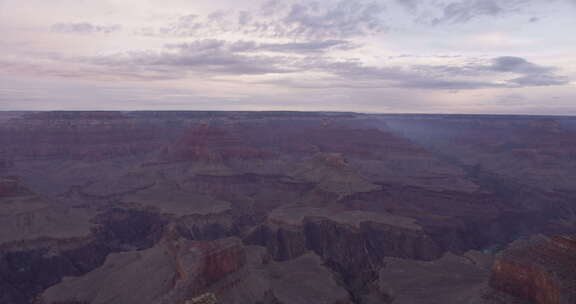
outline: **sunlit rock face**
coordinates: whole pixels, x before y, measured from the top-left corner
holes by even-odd
[[[490,285],[497,290],[534,303],[543,304],[567,304],[576,302],[576,236],[558,236],[550,238],[543,237],[515,242],[498,257],[494,264]]]
[[[576,122],[568,118],[406,115],[370,115],[345,113],[219,112],[42,112],[13,114],[0,122],[0,289],[0,303],[183,303],[211,294],[220,303],[304,303],[416,303],[429,296],[443,303],[465,299],[475,303],[513,303],[519,301],[514,288],[488,287],[488,274],[491,256],[516,239],[538,233],[562,235],[576,232],[576,195],[570,185],[576,162],[571,156]],[[546,281],[561,299],[569,295],[563,278]],[[411,272],[423,275],[418,283],[431,285],[429,292],[416,291],[409,286]],[[492,282],[519,280],[495,268]],[[455,283],[455,292],[446,292],[447,284],[431,284],[437,277]],[[495,265],[512,269],[503,253]],[[536,250],[524,260],[537,259],[544,255]],[[546,249],[561,258],[565,249]]]

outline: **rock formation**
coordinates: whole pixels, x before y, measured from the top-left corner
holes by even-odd
[[[418,261],[395,258],[386,258],[387,267],[381,270],[378,284],[381,291],[387,295],[394,304],[421,304],[459,303],[474,304],[487,303],[483,297],[486,291],[486,285],[490,274],[491,256],[477,251],[471,251],[461,256],[448,253],[441,258],[433,261]]]
[[[207,293],[200,296],[186,302],[185,304],[219,304],[215,295],[211,293]]]
[[[576,303],[576,238],[572,236],[558,236],[550,238],[540,237],[527,240],[516,241],[511,246],[498,256],[493,267],[493,272],[490,282],[491,287],[498,291],[538,304],[563,304]]]
[[[158,245],[152,248],[141,251],[120,253],[109,255],[104,265],[80,278],[65,278],[61,283],[46,290],[40,299],[42,303],[78,302],[83,303],[108,303],[112,300],[116,303],[180,303],[201,297],[209,286],[223,279],[228,275],[237,271],[244,266],[246,257],[243,248],[237,239],[223,239],[211,242],[195,242],[178,239],[165,239]]]
[[[0,303],[143,303],[178,304],[195,301],[241,304],[316,303],[419,303],[428,298],[445,302],[454,299],[499,303],[555,297],[560,300],[571,299],[569,273],[562,272],[559,265],[570,265],[570,239],[556,238],[505,251],[497,260],[489,290],[487,286],[489,263],[479,263],[479,250],[490,256],[514,240],[534,234],[561,235],[576,233],[576,195],[571,182],[576,176],[576,120],[570,118],[449,115],[373,115],[348,113],[242,112],[38,112],[4,115],[0,127]],[[521,283],[546,286],[541,293],[530,293],[521,288]],[[544,281],[524,282],[521,277],[525,270]],[[430,290],[412,290],[410,285],[431,285]],[[406,273],[418,273],[421,279],[413,282]],[[448,286],[455,286],[454,293],[448,292]],[[550,259],[561,264],[548,265]]]

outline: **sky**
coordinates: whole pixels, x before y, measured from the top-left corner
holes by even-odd
[[[258,110],[343,111],[375,113],[451,113],[576,115],[576,0],[189,0],[0,0],[0,110]]]

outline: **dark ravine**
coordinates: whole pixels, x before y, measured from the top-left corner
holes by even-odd
[[[90,236],[83,238],[61,239],[41,239],[3,244],[0,250],[0,270],[2,281],[2,296],[0,303],[29,303],[46,288],[60,282],[63,277],[72,276],[81,276],[101,266],[109,253],[144,249],[153,246],[157,241],[162,232],[163,224],[160,218],[153,214],[129,210],[116,209],[101,215],[95,219],[100,222],[93,230]]]
[[[498,267],[489,286],[487,259],[516,239],[539,233],[552,236],[575,234],[576,194],[566,182],[576,175],[576,131],[562,127],[569,118],[466,116],[372,115],[347,113],[217,112],[41,112],[18,114],[0,124],[0,304],[108,303],[107,297],[147,303],[179,304],[209,293],[224,303],[396,303],[412,302],[419,293],[407,294],[410,280],[400,276],[404,267],[434,279],[435,272],[448,278],[463,276],[469,284],[457,284],[454,291],[431,290],[428,296],[455,303],[464,296],[479,303],[495,303],[523,297],[498,286],[498,277],[505,281],[515,277],[515,267]],[[173,285],[150,279],[149,292],[133,298],[125,290],[110,288],[101,277],[112,276],[120,285],[135,274],[144,275],[143,269],[154,269]],[[289,295],[300,292],[307,297],[297,299]],[[397,275],[399,284],[390,283]]]

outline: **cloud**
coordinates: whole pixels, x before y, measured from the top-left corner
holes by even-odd
[[[368,65],[357,60],[343,60],[305,51],[298,56],[284,52],[274,56],[260,53],[269,49],[271,45],[245,41],[233,42],[207,39],[185,44],[169,44],[162,50],[137,51],[79,58],[53,58],[54,61],[62,61],[61,68],[55,69],[56,64],[17,66],[13,69],[32,71],[36,74],[41,74],[69,78],[108,79],[129,79],[145,81],[194,78],[212,79],[219,76],[264,75],[276,74],[275,78],[252,80],[256,84],[270,84],[282,87],[307,89],[356,88],[368,89],[389,88],[399,88],[433,90],[472,90],[486,88],[514,88],[564,85],[569,83],[569,78],[556,74],[556,68],[534,64],[523,58],[508,56],[495,58],[487,62],[472,58],[466,65],[394,65],[378,66]],[[272,45],[284,51],[284,44]]]
[[[473,58],[472,63],[459,66],[449,65],[414,65],[377,67],[365,65],[357,61],[344,61],[336,62],[324,59],[310,61],[302,66],[304,70],[323,72],[338,76],[343,80],[366,87],[388,87],[445,90],[465,90],[487,88],[510,88],[544,86],[564,85],[569,83],[569,78],[555,74],[556,68],[543,66],[532,63],[523,58],[508,56],[492,59],[490,64],[474,62],[478,60]],[[507,75],[507,79],[500,80]]]
[[[385,7],[377,2],[352,1],[342,0],[335,2],[303,1],[283,1],[271,0],[266,2],[258,9],[254,11],[215,11],[205,16],[194,14],[182,15],[165,26],[159,27],[145,27],[138,29],[135,33],[148,36],[183,37],[205,37],[223,34],[243,34],[268,38],[287,38],[305,40],[320,40],[341,39],[370,35],[385,30],[382,14]]]
[[[519,57],[506,56],[493,59],[493,64],[487,68],[490,70],[498,72],[511,73],[522,75],[523,76],[509,80],[510,84],[523,87],[530,86],[545,86],[564,85],[569,83],[569,78],[555,74],[555,68],[545,66],[537,65]]]
[[[339,2],[334,6],[324,7],[320,7],[314,2],[310,4],[297,3],[292,5],[289,10],[287,15],[281,19],[280,27],[275,27],[275,34],[283,36],[296,37],[304,36],[309,38],[328,37],[344,37],[361,36],[372,32],[383,31],[383,26],[379,15],[385,10],[383,6],[375,2],[366,4],[360,2],[343,0]]]
[[[569,79],[566,77],[556,75],[548,74],[538,74],[536,75],[528,75],[517,78],[510,80],[510,83],[515,84],[521,87],[538,86],[547,86],[566,85],[570,83]]]
[[[506,56],[494,58],[492,65],[488,67],[488,69],[499,72],[511,72],[523,74],[542,73],[547,73],[554,69],[548,67],[540,66],[529,62],[525,59],[520,57]]]
[[[481,18],[488,17],[493,18],[504,17],[516,14],[528,13],[533,14],[543,10],[537,6],[544,4],[544,2],[536,0],[436,0],[432,1],[416,0],[395,0],[395,3],[414,16],[414,22],[432,25],[450,25],[470,22]],[[571,4],[576,5],[576,0],[549,0],[548,6],[560,3]],[[534,23],[539,21],[543,15],[528,18],[529,23]]]
[[[155,78],[164,73],[169,80],[175,77],[187,77],[188,73],[200,74],[208,76],[225,75],[259,75],[292,73],[303,72],[303,58],[294,55],[309,56],[314,57],[329,50],[340,49],[348,49],[356,47],[349,42],[342,40],[335,40],[283,43],[260,43],[253,41],[230,41],[215,39],[202,39],[186,43],[178,43],[166,44],[162,50],[149,50],[110,54],[97,56],[76,58],[71,60],[86,64],[107,67],[113,73],[120,71],[124,73],[144,74],[148,75],[152,73]]]
[[[410,12],[416,15],[416,21],[434,25],[465,23],[481,17],[500,17],[521,12],[529,6],[537,2],[536,0],[451,0],[429,1],[405,0],[396,0],[396,3],[405,8]]]
[[[114,68],[121,67],[127,67],[135,73],[141,73],[150,70],[157,72],[163,72],[172,79],[174,72],[184,76],[183,72],[210,75],[256,75],[294,72],[286,63],[291,59],[283,56],[245,55],[237,52],[221,40],[203,40],[185,45],[168,45],[165,51],[138,51],[92,57],[86,57],[79,59],[81,62]]]
[[[189,52],[206,51],[224,51],[245,53],[250,52],[261,52],[284,53],[298,54],[317,53],[321,53],[333,50],[349,50],[358,47],[350,42],[343,40],[310,41],[306,42],[276,43],[260,43],[253,41],[245,41],[229,42],[224,40],[210,39],[205,39],[187,43],[167,44],[166,47],[170,49],[178,49]]]
[[[464,80],[449,73],[442,73],[431,74],[420,66],[386,66],[382,67],[368,66],[356,61],[335,61],[328,58],[310,58],[299,63],[299,70],[329,75],[323,78],[303,79],[299,77],[290,77],[269,82],[278,85],[299,88],[311,88],[322,89],[340,88],[363,89],[400,88],[435,90],[463,90],[500,87],[506,86],[496,82],[476,80]]]
[[[413,12],[419,8],[420,2],[417,0],[396,0],[397,3],[406,9],[411,12]]]
[[[497,16],[516,11],[519,9],[519,5],[527,1],[507,0],[508,1],[489,0],[465,0],[458,2],[447,4],[443,9],[443,16],[435,20],[436,23],[443,22],[455,23],[462,22],[466,22],[478,17],[487,15],[490,16]]]
[[[101,33],[108,34],[119,31],[123,28],[119,25],[97,25],[85,22],[80,23],[58,23],[51,26],[51,30],[54,32],[66,33],[77,34],[90,34]]]

